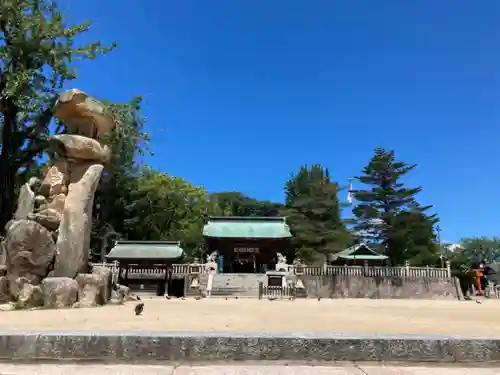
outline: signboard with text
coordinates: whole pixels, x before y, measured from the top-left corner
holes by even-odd
[[[234,248],[234,252],[237,253],[247,253],[254,254],[259,253],[259,248],[240,247],[235,247],[237,248]]]

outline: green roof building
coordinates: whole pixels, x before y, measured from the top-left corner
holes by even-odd
[[[157,295],[164,295],[168,290],[172,290],[172,264],[181,262],[184,256],[184,252],[178,241],[116,241],[115,245],[107,255],[108,261],[119,261],[118,282],[125,285],[136,284],[151,284],[155,286]],[[132,269],[143,269],[147,272],[153,269],[159,269],[164,270],[164,275],[163,279],[139,278],[129,279],[129,271]],[[184,286],[180,289],[184,290]]]
[[[331,255],[330,260],[333,264],[351,265],[362,265],[366,264],[373,265],[381,265],[389,258],[385,255],[381,255],[367,245],[363,243],[349,247],[349,248],[339,252]]]
[[[284,217],[210,217],[203,229],[203,234],[207,247],[207,255],[214,251],[218,253],[219,271],[229,273],[263,273],[269,269],[274,269],[277,253],[281,253],[291,259],[293,253],[290,242],[292,235]]]
[[[111,261],[117,260],[121,263],[131,263],[135,264],[144,263],[167,264],[182,259],[184,252],[180,246],[180,242],[176,241],[116,241],[115,245],[107,255],[107,259]]]

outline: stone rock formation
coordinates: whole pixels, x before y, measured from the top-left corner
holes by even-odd
[[[110,157],[110,149],[101,143],[104,137],[115,129],[115,121],[107,112],[104,105],[81,91],[74,89],[61,94],[54,108],[54,116],[64,123],[67,133],[54,135],[48,143],[55,156],[50,161],[42,180],[33,178],[21,187],[16,211],[13,220],[7,223],[5,239],[0,245],[5,268],[0,277],[0,302],[13,301],[21,308],[43,307],[58,308],[77,306],[92,306],[106,304],[111,295],[111,272],[106,268],[98,267],[90,274],[88,259],[94,195],[106,163]]]
[[[7,225],[5,242],[6,262],[6,275],[9,282],[13,284],[17,278],[22,277],[26,278],[28,282],[34,285],[38,285],[43,278],[47,276],[49,267],[56,253],[56,245],[50,231],[37,222],[29,220],[17,220],[11,222]]]
[[[78,284],[74,279],[63,277],[48,277],[43,280],[41,284],[44,299],[43,303],[44,307],[51,308],[68,308],[73,306],[78,301]]]
[[[94,269],[92,274],[78,274],[76,278],[78,286],[78,294],[79,296],[78,307],[92,307],[106,304],[109,300],[111,296],[111,270],[100,266],[98,270]]]

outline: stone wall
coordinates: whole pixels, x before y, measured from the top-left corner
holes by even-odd
[[[424,362],[449,363],[469,363],[494,364],[500,361],[500,340],[496,338],[452,338],[437,335],[425,336],[400,335],[396,336],[373,335],[372,337],[360,335],[356,336],[341,334],[284,334],[246,333],[242,334],[230,333],[151,333],[101,333],[97,332],[77,333],[24,332],[0,334],[0,361],[17,362],[35,362],[39,364],[44,361],[65,362],[136,363],[161,363],[166,360],[175,363],[198,363],[208,361],[267,361],[271,364],[278,360],[285,361],[332,362],[336,361],[349,362],[397,362],[420,363]]]
[[[397,298],[406,299],[461,299],[463,298],[457,278],[443,279],[417,278],[399,277],[374,277],[352,276],[340,276],[328,275],[326,276],[304,276],[303,280],[306,291],[309,298],[319,297],[324,298],[362,298],[385,299]]]

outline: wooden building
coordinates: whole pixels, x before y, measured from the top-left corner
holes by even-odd
[[[336,265],[354,265],[361,266],[365,265],[372,266],[384,266],[388,258],[386,255],[382,255],[378,253],[365,244],[361,243],[350,247],[349,248],[334,254],[330,258],[330,263]]]
[[[206,245],[206,255],[216,251],[218,255],[219,265],[219,272],[228,273],[264,273],[268,270],[273,270],[277,261],[277,252],[287,257],[289,264],[292,260],[293,252],[290,240],[292,235],[284,217],[210,217],[208,223],[204,226],[203,233]]]
[[[118,282],[124,285],[137,284],[149,286],[154,283],[157,295],[163,295],[167,292],[171,292],[173,288],[172,269],[172,264],[180,262],[184,256],[184,252],[178,241],[117,241],[107,256],[108,261],[119,261],[119,275]],[[144,269],[146,270],[157,269],[164,271],[164,279],[150,278],[147,273],[141,278],[140,276],[133,279],[129,278],[129,270],[133,269],[137,270]]]

